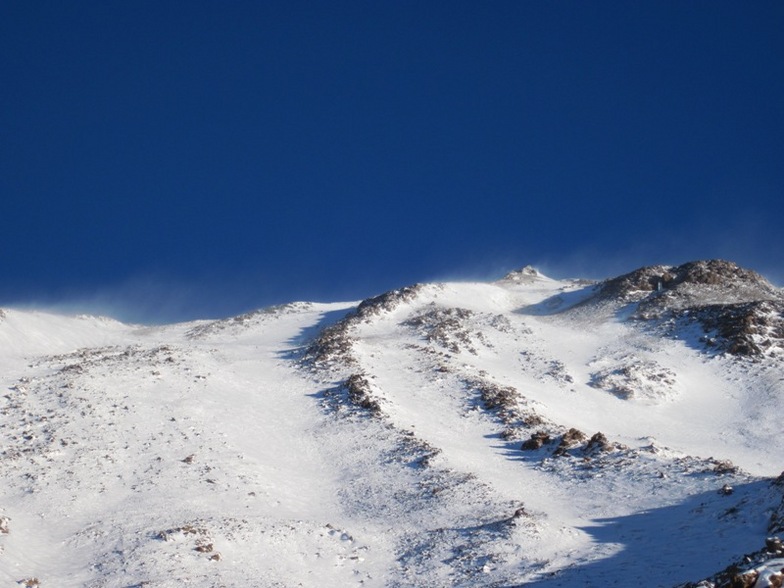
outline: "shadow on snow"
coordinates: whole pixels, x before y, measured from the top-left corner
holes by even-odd
[[[324,312],[317,323],[303,328],[294,336],[290,338],[287,342],[291,347],[279,352],[280,356],[285,359],[298,359],[304,350],[323,330],[345,318],[348,314],[354,311],[356,307],[350,307],[337,310]]]
[[[543,588],[570,586],[594,587],[619,586],[673,587],[689,581],[698,581],[723,569],[746,554],[760,549],[764,544],[772,498],[769,481],[761,480],[736,486],[732,495],[726,496],[715,492],[702,492],[689,497],[682,502],[628,515],[596,519],[579,529],[591,536],[597,559],[546,574],[532,581],[505,587],[521,586]]]

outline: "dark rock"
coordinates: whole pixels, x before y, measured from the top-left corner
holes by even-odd
[[[634,293],[655,291],[672,281],[673,277],[668,267],[659,265],[640,268],[629,273],[604,281],[600,287],[599,294],[600,298],[623,299]]]
[[[598,432],[592,436],[586,446],[586,452],[590,452],[597,451],[606,452],[610,451],[614,448],[610,443],[605,435],[600,432]]]
[[[369,381],[363,376],[359,374],[352,374],[346,381],[345,385],[349,402],[359,407],[367,410],[376,415],[381,413],[381,407],[377,401],[372,395]]]
[[[413,300],[422,288],[421,283],[388,292],[366,300],[359,304],[355,310],[336,323],[325,328],[319,335],[306,349],[303,356],[303,361],[318,367],[325,367],[336,361],[351,365],[356,363],[351,354],[351,349],[353,342],[350,336],[350,332],[355,325],[383,312],[392,310],[403,302]]]
[[[739,468],[733,464],[730,460],[714,460],[713,472],[717,474],[734,474],[739,472]]]
[[[570,428],[562,437],[556,452],[559,453],[564,453],[567,449],[585,441],[586,435],[581,431],[575,428]]]
[[[732,577],[729,584],[729,588],[753,588],[756,583],[759,576],[758,572],[753,570],[751,571],[736,575]]]
[[[523,442],[520,449],[525,451],[534,450],[540,449],[543,445],[549,443],[551,440],[550,436],[546,433],[541,431],[533,433],[529,439]]]
[[[413,286],[409,286],[387,292],[378,296],[367,299],[360,303],[355,312],[356,317],[362,320],[381,313],[391,311],[404,302],[414,300],[424,285],[415,283]]]

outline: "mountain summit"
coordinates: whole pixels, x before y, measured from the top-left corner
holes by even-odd
[[[689,323],[697,323],[702,331],[701,341],[733,354],[751,356],[776,355],[784,350],[784,294],[757,273],[723,260],[693,261],[679,266],[657,266],[645,267],[602,283],[584,304],[622,308],[629,318],[648,321],[665,327],[671,336],[682,336]]]
[[[646,267],[602,282],[551,279],[528,266],[494,282],[453,282],[407,286],[362,301],[328,304],[297,302],[222,320],[147,327],[87,316],[71,317],[6,309],[0,315],[0,362],[4,393],[0,397],[0,580],[6,585],[35,586],[536,586],[768,586],[780,581],[784,558],[784,491],[780,418],[784,404],[784,300],[782,291],[754,272],[723,260]]]

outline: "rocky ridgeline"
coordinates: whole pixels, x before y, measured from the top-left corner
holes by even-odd
[[[245,330],[265,321],[287,314],[292,314],[306,310],[313,305],[308,302],[295,302],[263,308],[229,318],[210,321],[197,325],[187,332],[186,337],[193,340],[202,339],[225,332],[235,334],[241,330]]]
[[[354,311],[348,314],[341,320],[323,330],[305,350],[303,357],[303,363],[318,369],[342,366],[351,366],[356,364],[356,360],[351,356],[351,332],[353,327],[385,312],[390,312],[403,303],[415,299],[423,287],[422,283],[393,290],[361,302]]]
[[[353,341],[352,332],[356,326],[373,318],[392,311],[404,303],[414,300],[423,288],[422,284],[415,285],[393,290],[362,301],[356,309],[337,322],[323,329],[319,334],[306,348],[301,359],[301,364],[315,371],[334,370],[349,371],[353,372],[336,386],[323,391],[323,406],[335,413],[350,414],[357,411],[378,418],[383,417],[380,401],[373,389],[367,376],[360,370],[352,351]]]
[[[675,267],[661,265],[645,267],[603,282],[599,289],[599,297],[630,301],[645,300],[651,303],[656,299],[649,294],[657,293],[662,297],[669,300],[671,304],[681,303],[687,306],[697,303],[723,303],[744,302],[752,300],[763,300],[780,297],[780,293],[757,272],[739,267],[736,263],[720,260],[702,260],[690,262]]]
[[[672,328],[670,335],[677,335],[676,329],[696,322],[705,333],[701,340],[707,347],[738,356],[754,357],[784,352],[784,294],[754,271],[742,268],[731,262],[721,260],[692,261],[675,267],[661,265],[645,267],[604,282],[597,288],[597,293],[581,306],[600,304],[636,304],[632,319],[670,324]]]

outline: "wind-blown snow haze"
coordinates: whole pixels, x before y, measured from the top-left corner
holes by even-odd
[[[493,2],[281,2],[182,3],[172,2],[35,2],[8,0],[0,4],[0,48],[3,90],[0,94],[0,251],[0,305],[75,304],[95,298],[123,319],[155,323],[230,315],[292,300],[352,300],[410,283],[456,278],[495,279],[523,261],[554,269],[551,275],[602,278],[648,263],[725,257],[770,276],[780,275],[784,210],[784,58],[784,4],[778,1],[686,3]],[[121,299],[136,286],[139,299]]]

